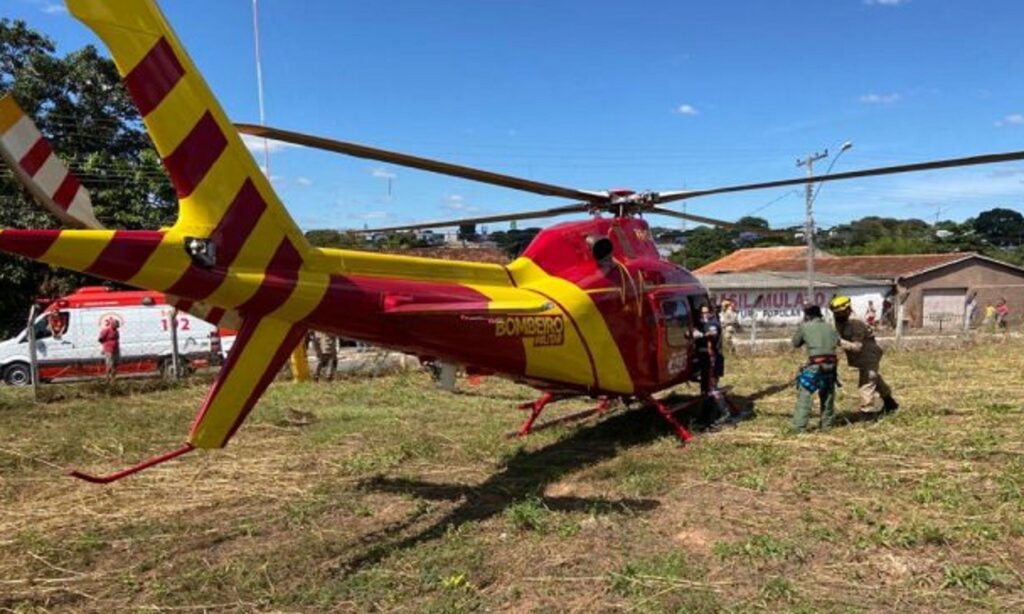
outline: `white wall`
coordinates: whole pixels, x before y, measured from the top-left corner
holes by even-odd
[[[740,326],[751,326],[756,319],[758,326],[795,326],[803,320],[803,307],[808,303],[805,290],[799,289],[761,288],[759,289],[736,289],[708,290],[718,304],[724,297],[732,300],[739,315]],[[869,301],[873,301],[879,317],[881,317],[882,300],[889,287],[850,287],[846,288],[818,287],[815,292],[814,302],[822,307],[823,312],[828,313],[828,303],[836,294],[843,294],[851,297],[854,313],[857,317],[863,317]]]
[[[880,320],[882,316],[882,306],[885,294],[889,291],[889,287],[852,287],[848,288],[842,288],[839,292],[850,297],[852,302],[854,316],[863,319],[867,309],[869,301],[872,301],[877,314],[877,318]]]

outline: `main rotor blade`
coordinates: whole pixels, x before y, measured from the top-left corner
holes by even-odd
[[[590,203],[577,203],[559,207],[528,212],[501,214],[458,219],[428,222],[398,226],[375,228],[355,231],[363,233],[403,231],[447,227],[472,224],[495,223],[542,218],[566,214],[589,212],[591,208]]]
[[[656,202],[663,203],[710,195],[773,188],[875,176],[896,174],[948,168],[988,164],[1024,160],[1024,151],[1010,152],[937,160],[927,162],[865,169],[817,176],[730,186],[700,190],[666,192],[660,193]]]
[[[268,127],[243,123],[234,125],[241,133],[349,155],[356,157],[381,161],[423,170],[548,196],[555,196],[597,203],[609,201],[609,196],[604,193],[579,190],[530,180],[479,169],[337,140]]]
[[[645,213],[649,214],[653,213],[696,222],[730,229],[742,232],[749,232],[756,233],[768,236],[788,236],[791,234],[787,231],[768,229],[763,227],[743,225],[703,216],[679,212],[665,208],[658,207],[654,207]]]

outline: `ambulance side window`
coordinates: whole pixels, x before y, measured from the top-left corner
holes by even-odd
[[[47,320],[45,317],[36,321],[34,326],[35,330],[35,336],[36,340],[44,339],[50,337],[51,333],[49,329]]]
[[[666,300],[661,303],[661,311],[660,318],[665,331],[666,341],[669,347],[683,347],[689,344],[689,316],[685,300]]]
[[[34,325],[35,331],[35,338],[38,340],[53,337],[59,337],[68,331],[69,317],[69,313],[65,311],[47,314],[36,320]],[[27,335],[25,340],[27,342]]]

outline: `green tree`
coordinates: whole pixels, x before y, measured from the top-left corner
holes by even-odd
[[[735,233],[716,227],[700,227],[688,232],[685,248],[671,255],[671,260],[690,269],[695,269],[730,253],[736,249],[736,240]]]
[[[340,231],[332,229],[316,229],[305,232],[305,235],[311,245],[318,247],[350,249],[366,249],[366,243],[365,236],[359,233],[354,232]]]
[[[21,21],[0,19],[0,95],[11,92],[22,108],[33,118],[55,149],[90,192],[98,220],[110,227],[134,229],[163,227],[172,223],[176,212],[175,193],[141,123],[140,118],[110,59],[102,57],[92,45],[59,57],[53,42]],[[42,294],[61,294],[86,283],[97,283],[87,277],[33,263],[15,257],[0,255],[0,277],[5,291],[0,297],[0,332],[7,333],[22,326],[30,302]],[[0,227],[41,228],[58,226],[58,222],[36,205],[8,171],[0,174]]]
[[[1004,208],[994,208],[981,213],[973,220],[973,228],[978,235],[992,245],[1000,247],[1011,247],[1024,245],[1024,215],[1017,211]]]
[[[753,216],[745,216],[736,221],[737,225],[750,228],[760,228],[769,229],[769,222],[764,218]]]

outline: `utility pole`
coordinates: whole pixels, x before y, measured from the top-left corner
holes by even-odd
[[[814,298],[814,255],[815,251],[814,236],[815,229],[812,208],[815,194],[813,181],[805,183],[805,238],[807,246],[806,265],[807,296],[805,304],[813,304]],[[797,159],[796,166],[806,166],[808,179],[814,177],[813,166],[816,161],[829,157],[828,150],[821,152],[814,153],[802,160]]]

